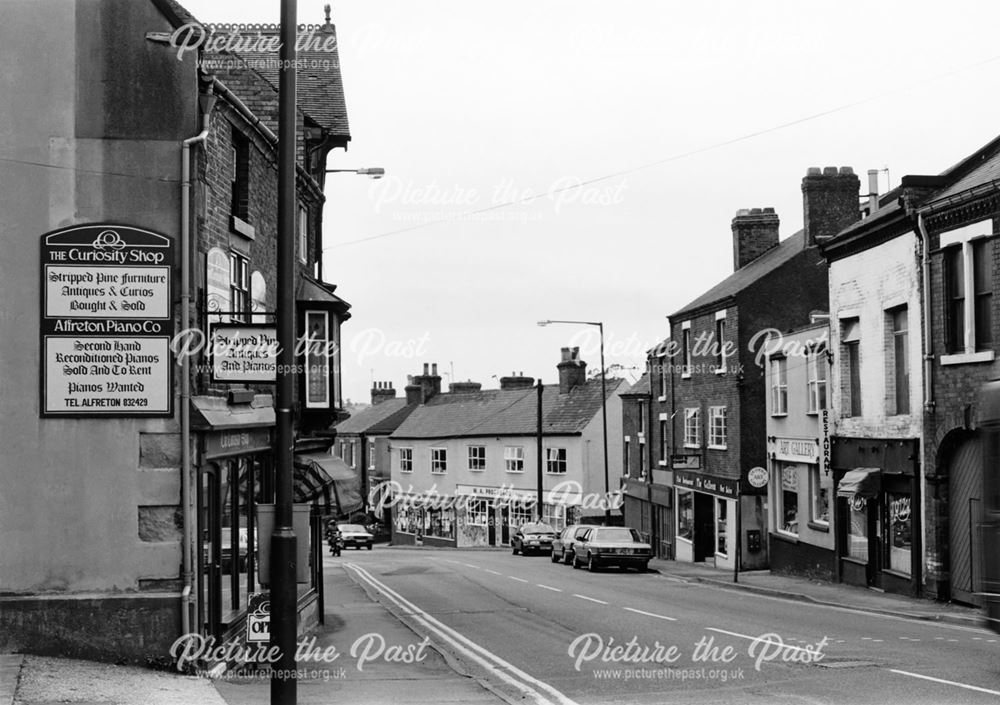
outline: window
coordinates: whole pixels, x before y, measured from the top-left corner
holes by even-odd
[[[777,531],[787,534],[798,535],[798,465],[787,463],[778,463],[776,467],[775,490]]]
[[[455,512],[454,508],[426,508],[423,513],[423,535],[449,539],[454,539]]]
[[[716,533],[717,541],[716,552],[724,556],[727,555],[727,526],[728,500],[721,498],[716,498]]]
[[[486,446],[469,446],[468,451],[468,469],[471,471],[484,471],[486,468]]]
[[[567,450],[564,448],[546,448],[546,468],[548,473],[555,474],[565,474],[567,471]]]
[[[682,378],[689,378],[691,375],[691,338],[690,323],[688,322],[682,331]]]
[[[301,205],[298,210],[297,227],[298,254],[300,262],[307,263],[309,250],[308,243],[308,210]]]
[[[488,500],[484,499],[472,499],[467,503],[466,518],[466,524],[469,526],[480,526],[484,527],[488,525],[490,511],[490,505]]]
[[[891,359],[892,365],[891,371],[894,394],[892,400],[892,409],[896,415],[910,413],[909,367],[908,344],[908,317],[907,308],[903,307],[889,313],[891,329],[891,354],[887,356]]]
[[[818,524],[829,525],[830,504],[830,500],[832,485],[823,483],[818,465],[812,465],[809,472],[811,504],[811,521]]]
[[[972,241],[971,250],[973,259],[974,305],[973,315],[974,323],[974,349],[978,351],[992,350],[992,283],[991,270],[992,260],[991,253],[992,247],[990,241],[983,239]]]
[[[374,470],[376,466],[376,444],[374,440],[370,440],[368,444],[368,469]]]
[[[330,358],[328,354],[330,338],[329,331],[329,314],[325,311],[310,310],[305,312],[306,344],[303,353],[305,359],[304,376],[305,404],[306,408],[329,408],[331,404],[330,391]]]
[[[696,408],[685,408],[684,435],[684,446],[687,448],[696,448],[700,447],[700,409]]]
[[[639,438],[639,465],[638,469],[640,478],[645,477],[646,473],[647,464],[646,447],[644,438]]]
[[[521,500],[512,503],[509,509],[508,521],[510,526],[519,527],[534,520],[534,510],[532,505]]]
[[[665,358],[660,358],[659,373],[659,400],[665,401],[668,393],[667,376],[666,372],[667,370],[666,364],[664,364]]]
[[[693,496],[693,492],[689,490],[677,490],[677,537],[686,540],[691,541],[693,536],[693,515],[694,511]]]
[[[399,468],[400,472],[409,473],[413,471],[413,449],[408,447],[399,448]]]
[[[716,373],[726,373],[725,337],[725,321],[724,317],[716,320],[715,325],[715,343],[717,347],[716,352]]]
[[[519,446],[506,446],[504,450],[505,467],[507,472],[520,473],[524,471],[524,448]]]
[[[946,341],[946,350],[950,353],[960,353],[965,351],[965,272],[963,246],[947,248],[944,254]]]
[[[842,413],[846,416],[861,416],[862,412],[860,373],[860,327],[858,319],[845,319],[842,323],[842,369],[841,388],[843,393],[842,406]]]
[[[992,359],[992,274],[993,270],[992,241],[980,236],[992,230],[992,222],[987,220],[942,234],[944,291],[945,349],[951,355],[978,355],[973,359],[941,359],[942,364],[987,361]]]
[[[726,410],[726,406],[714,406],[709,408],[709,448],[724,449],[727,447],[727,431]]]
[[[646,406],[640,402],[637,407],[638,409],[638,433],[641,439],[644,436],[646,428]]]
[[[887,492],[885,496],[886,502],[886,515],[889,537],[886,546],[886,562],[890,570],[907,574],[911,574],[912,540],[911,507],[909,494],[894,492]]]
[[[447,449],[443,448],[431,448],[431,472],[437,474],[444,474],[447,470]]]
[[[827,369],[826,350],[822,348],[814,348],[809,351],[807,359],[807,384],[808,388],[807,413],[816,414],[826,408],[827,390]]]
[[[558,532],[565,528],[566,524],[565,515],[566,507],[561,504],[553,504],[543,503],[542,522],[552,527]]]
[[[349,464],[351,468],[357,467],[357,443],[352,440],[349,445]]]
[[[631,476],[631,452],[630,439],[626,437],[623,444],[624,450],[624,476]]]
[[[236,321],[247,322],[251,307],[249,263],[247,258],[237,253],[230,253],[230,303],[233,314],[232,318]]]
[[[659,459],[661,463],[665,463],[668,459],[668,422],[666,418],[661,418],[659,421],[659,450],[660,454]]]
[[[849,500],[848,537],[848,556],[857,560],[867,563],[869,557],[868,544],[868,529],[867,502],[865,498],[855,496]]]
[[[771,412],[772,416],[783,415],[787,415],[787,359],[783,358],[772,358],[770,362],[771,380]]]
[[[231,152],[232,165],[231,178],[231,215],[243,221],[249,221],[249,166],[250,148],[249,139],[239,131],[234,128],[232,134],[232,142],[233,146]]]

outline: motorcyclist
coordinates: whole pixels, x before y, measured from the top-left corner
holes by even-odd
[[[341,532],[335,521],[332,521],[327,524],[326,533],[326,537],[329,548],[330,554],[334,556],[340,556],[343,544]]]

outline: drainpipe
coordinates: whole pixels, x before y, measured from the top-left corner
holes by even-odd
[[[190,608],[193,585],[192,554],[194,543],[192,524],[194,515],[191,509],[192,484],[191,479],[192,467],[190,447],[191,439],[190,401],[191,397],[190,372],[190,355],[185,354],[180,361],[182,367],[180,396],[181,416],[181,483],[183,522],[182,575],[183,589],[181,597],[181,612],[182,634],[188,634],[191,630]],[[210,117],[215,98],[212,94],[202,96],[199,102],[202,115],[202,130],[195,136],[184,140],[182,144],[181,189],[181,217],[180,240],[181,262],[180,328],[182,333],[190,327],[191,281],[191,234],[190,230],[191,150],[193,146],[204,142],[209,133]]]
[[[924,402],[923,407],[925,416],[933,413],[935,408],[932,379],[933,367],[933,340],[930,322],[931,301],[930,294],[930,241],[922,213],[918,212],[916,221],[918,234],[921,241],[922,324],[923,330],[923,370]],[[919,533],[921,561],[920,566],[922,575],[918,580],[918,591],[923,593],[923,580],[926,576],[928,556],[927,551],[927,542],[922,534],[926,529],[926,510],[923,491],[926,487],[926,465],[925,460],[926,432],[921,432],[919,442],[918,488],[919,494],[920,521],[923,528]],[[926,429],[926,424],[922,424],[922,429]]]

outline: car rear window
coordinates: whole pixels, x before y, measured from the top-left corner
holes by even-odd
[[[555,532],[553,528],[547,525],[541,524],[525,524],[522,528],[523,533],[547,533],[554,534]]]
[[[366,532],[366,530],[363,526],[359,525],[351,524],[340,524],[339,527],[341,531],[356,532]]]
[[[597,530],[597,538],[602,541],[641,542],[641,538],[634,529],[618,527],[610,527]]]

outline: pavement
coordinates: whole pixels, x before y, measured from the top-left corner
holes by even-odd
[[[456,670],[457,666],[448,656],[429,647],[420,663],[372,661],[359,670],[357,660],[350,656],[351,647],[368,635],[379,634],[387,644],[413,649],[420,641],[417,635],[353,581],[337,563],[329,561],[326,572],[328,621],[314,632],[316,648],[325,649],[335,645],[341,654],[337,662],[315,664],[310,677],[299,679],[299,703],[353,702],[358,703],[398,703],[403,693],[407,703],[497,703],[503,701],[478,681]],[[137,667],[21,654],[0,654],[0,705],[53,705],[70,702],[79,705],[248,705],[269,703],[269,681],[251,677],[211,679]],[[654,559],[649,568],[667,579],[706,584],[719,589],[745,591],[780,599],[813,603],[904,618],[971,626],[981,626],[982,615],[979,609],[884,593],[875,590],[762,571],[741,572],[734,583],[732,573],[709,566]],[[379,550],[424,550],[420,547],[383,547]]]

